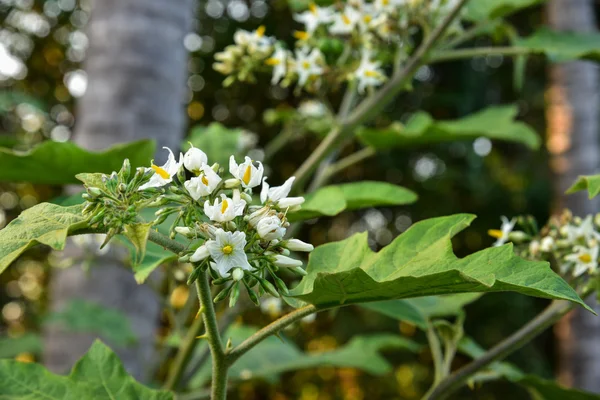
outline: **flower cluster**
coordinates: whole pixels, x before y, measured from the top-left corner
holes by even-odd
[[[583,275],[595,275],[598,270],[598,258],[600,247],[600,213],[595,216],[589,215],[584,218],[574,217],[569,211],[565,211],[558,217],[553,217],[542,229],[538,230],[537,226],[531,217],[525,218],[521,217],[510,220],[503,216],[500,230],[490,230],[489,234],[497,239],[494,245],[501,245],[509,241],[517,243],[517,251],[520,255],[530,259],[550,261],[563,276],[571,278],[577,278]],[[517,223],[525,230],[514,230]]]
[[[240,286],[245,286],[252,300],[259,304],[259,294],[267,292],[275,296],[287,292],[287,287],[278,274],[279,268],[286,268],[301,275],[305,274],[300,260],[290,257],[291,252],[311,252],[314,246],[296,239],[284,239],[289,222],[286,217],[287,213],[299,209],[305,198],[289,196],[295,178],[291,177],[280,186],[271,187],[267,181],[262,163],[247,157],[239,164],[234,156],[230,157],[227,177],[223,168],[217,164],[208,165],[208,157],[202,150],[192,146],[185,154],[180,153],[178,159],[170,149],[168,159],[163,166],[152,165],[148,168],[138,168],[134,179],[128,182],[119,182],[119,173],[102,177],[102,188],[88,187],[86,210],[111,202],[117,202],[111,210],[102,209],[102,218],[92,217],[102,223],[107,218],[111,221],[124,209],[128,216],[119,220],[123,225],[134,223],[129,213],[137,214],[144,207],[162,207],[155,212],[154,226],[158,226],[170,219],[171,226],[169,232],[172,238],[179,234],[190,240],[190,247],[180,255],[180,261],[190,261],[196,266],[187,283],[192,283],[201,273],[207,270],[212,274],[214,284],[227,286],[216,296],[215,301],[230,297],[230,305],[234,304],[239,296]],[[252,198],[253,189],[260,187],[260,203]],[[107,186],[117,186],[117,191],[106,191]],[[258,295],[254,290],[258,286]]]
[[[360,93],[384,83],[387,78],[383,63],[394,59],[401,62],[412,47],[414,33],[418,23],[433,26],[454,7],[455,0],[438,0],[431,2],[408,0],[351,0],[328,7],[320,7],[311,2],[308,9],[293,16],[303,27],[293,33],[296,41],[293,51],[287,49],[273,37],[265,36],[265,27],[261,26],[253,32],[238,30],[234,37],[234,43],[215,55],[214,69],[229,76],[223,84],[228,85],[237,80],[254,82],[256,78],[253,73],[271,69],[272,83],[286,87],[296,83],[298,88],[314,91],[320,88],[324,79],[334,84],[343,81],[354,81]]]

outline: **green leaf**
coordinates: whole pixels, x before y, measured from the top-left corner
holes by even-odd
[[[531,36],[515,40],[514,44],[515,46],[529,49],[533,52],[542,53],[546,54],[549,59],[556,62],[561,62],[579,59],[588,59],[596,61],[600,61],[600,34],[596,33],[581,33],[559,32],[544,28],[539,30]]]
[[[117,356],[105,345],[101,341],[96,341],[87,353],[74,367],[69,376],[62,376],[53,374],[46,370],[42,365],[33,363],[23,363],[11,360],[0,360],[0,392],[3,398],[14,400],[46,399],[51,400],[80,400],[85,399],[104,400],[127,399],[162,400],[172,400],[174,395],[165,391],[153,390],[142,385],[129,376]]]
[[[135,280],[139,284],[145,283],[144,282],[156,268],[163,264],[177,260],[178,256],[158,245],[152,242],[147,242],[145,257],[141,262],[135,264],[135,249],[129,241],[120,240],[130,251]]]
[[[523,294],[546,298],[571,300],[589,309],[570,286],[551,270],[548,263],[527,261],[516,256],[513,251],[512,244],[483,250],[461,259],[457,258],[452,251],[451,238],[470,224],[475,217],[466,213],[452,216],[428,219],[415,224],[376,254],[368,246],[366,233],[356,234],[345,240],[326,244],[318,247],[311,253],[305,276],[299,284],[289,293],[293,296],[320,307],[325,307],[355,303],[456,293],[478,292],[513,291]]]
[[[127,316],[118,310],[109,308],[94,302],[78,299],[73,299],[67,304],[63,310],[51,313],[45,318],[44,322],[48,324],[57,325],[65,329],[76,332],[87,332],[97,334],[119,346],[125,346],[130,345],[135,342],[137,338],[132,329]]]
[[[22,353],[40,354],[42,350],[42,342],[39,335],[31,333],[27,333],[17,337],[6,337],[0,338],[0,358],[12,358]]]
[[[216,162],[227,168],[230,155],[234,155],[237,159],[244,155],[249,146],[244,147],[244,136],[247,135],[242,129],[230,129],[216,122],[206,126],[198,126],[193,128],[190,135],[183,145],[184,152],[190,148],[188,141],[195,147],[199,148],[207,154],[209,163],[211,164]]]
[[[356,368],[374,375],[382,375],[392,371],[392,365],[379,353],[384,349],[403,349],[414,352],[420,351],[421,346],[415,342],[397,335],[387,334],[376,334],[365,336],[356,336],[345,345],[337,349],[325,352],[315,353],[304,353],[289,341],[273,336],[268,337],[234,363],[229,372],[229,377],[234,380],[243,380],[253,378],[263,378],[274,382],[280,374],[290,371],[326,366]],[[240,325],[234,325],[229,328],[224,337],[225,340],[231,339],[234,346],[240,343],[249,336],[256,332],[256,328]],[[210,365],[205,365],[192,382],[192,386],[199,386],[210,378]]]
[[[302,206],[301,210],[288,214],[290,221],[304,220],[322,216],[334,216],[346,210],[354,210],[364,208],[382,206],[394,206],[414,203],[417,199],[417,195],[413,192],[405,188],[384,182],[368,181],[326,186],[306,196],[306,201]]]
[[[586,176],[579,176],[577,180],[565,193],[570,194],[587,189],[590,200],[599,194],[600,194],[600,175],[590,175]]]
[[[480,137],[521,143],[533,149],[539,148],[541,142],[539,137],[527,124],[515,120],[519,109],[514,105],[506,106],[493,106],[463,118],[451,121],[436,121],[428,114],[424,112],[419,112],[413,115],[406,125],[395,123],[386,128],[381,129],[362,127],[357,130],[358,137],[364,144],[379,149],[386,149],[444,142],[476,139]]]
[[[138,223],[127,225],[124,228],[123,236],[127,237],[134,247],[135,249],[135,253],[134,260],[136,265],[143,261],[146,253],[146,249],[148,241],[149,232],[154,223],[150,222],[148,223]]]
[[[119,170],[125,158],[129,158],[133,167],[148,165],[155,151],[155,142],[150,140],[143,140],[135,142],[115,145],[101,152],[92,152],[85,150],[70,142],[62,142],[47,141],[27,152],[14,151],[10,149],[0,148],[0,181],[6,181],[17,182],[24,181],[41,184],[61,184],[78,183],[75,177],[77,173],[88,172],[112,173],[112,171]]]
[[[528,7],[541,3],[543,0],[471,0],[466,4],[464,17],[472,21],[480,22],[487,19],[492,19],[506,16],[519,10]]]
[[[48,203],[42,203],[24,211],[15,219],[4,228],[0,230],[0,274],[4,271],[17,257],[31,247],[37,244],[45,244],[56,250],[63,250],[68,235],[87,226],[86,220],[82,215],[82,205],[66,207]]]
[[[481,297],[481,293],[464,293],[444,296],[431,296],[400,300],[390,300],[363,304],[361,306],[367,309],[378,312],[389,317],[411,323],[424,330],[427,330],[427,320],[441,317],[456,316],[462,313],[463,307]]]

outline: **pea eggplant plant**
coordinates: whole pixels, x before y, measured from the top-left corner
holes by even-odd
[[[498,240],[495,246],[458,259],[452,251],[451,238],[469,226],[475,216],[462,214],[419,221],[377,253],[370,250],[365,233],[316,247],[293,237],[303,221],[363,208],[409,204],[417,200],[414,192],[382,181],[326,185],[335,174],[386,149],[481,137],[518,142],[536,149],[540,138],[525,124],[515,120],[518,110],[512,106],[495,106],[456,121],[436,121],[426,112],[418,112],[405,124],[384,118],[384,110],[401,92],[409,90],[416,72],[425,65],[485,55],[524,56],[541,53],[558,60],[599,57],[600,37],[541,31],[522,39],[504,17],[539,0],[454,0],[450,1],[354,0],[328,5],[307,4],[294,18],[304,27],[296,32],[293,52],[259,27],[253,32],[238,30],[232,44],[216,55],[215,69],[226,75],[224,85],[254,81],[259,73],[272,74],[272,85],[295,86],[295,94],[317,96],[291,112],[269,111],[266,120],[284,125],[280,135],[265,146],[265,161],[284,149],[300,132],[324,135],[320,143],[294,174],[278,186],[267,180],[263,163],[239,154],[240,130],[231,144],[229,131],[216,124],[191,137],[186,152],[176,156],[170,148],[168,160],[162,167],[148,161],[155,148],[147,142],[119,146],[94,155],[68,143],[46,143],[25,154],[7,151],[0,154],[0,163],[32,166],[24,177],[4,167],[2,179],[50,183],[71,183],[74,176],[85,185],[85,193],[71,206],[43,203],[26,210],[0,232],[0,273],[31,247],[40,243],[62,251],[68,236],[83,237],[105,249],[109,242],[122,242],[131,249],[135,278],[142,283],[154,269],[163,264],[187,273],[187,282],[198,295],[198,313],[179,343],[161,391],[145,387],[128,375],[112,351],[98,341],[67,376],[51,375],[39,365],[0,360],[0,393],[18,400],[44,393],[47,398],[193,399],[205,396],[194,391],[210,378],[209,397],[224,400],[233,381],[261,374],[250,358],[285,328],[317,312],[354,304],[413,324],[426,333],[435,368],[433,384],[423,399],[444,399],[471,381],[506,378],[529,389],[536,398],[591,398],[585,394],[527,374],[501,361],[578,305],[597,288],[598,222],[567,217],[540,230],[527,217],[518,219],[524,230],[514,230],[517,221],[505,219],[500,230],[489,231]],[[485,292],[510,291],[554,300],[543,312],[505,340],[487,351],[463,334],[463,306]],[[273,344],[279,353],[292,354],[299,368],[324,364],[362,368],[374,374],[387,372],[390,364],[377,353],[381,347],[400,347],[417,352],[422,347],[406,338],[383,336],[355,339],[342,350],[308,356],[282,342]],[[258,330],[228,325],[240,303],[268,304],[274,298],[282,298],[293,310]],[[511,45],[472,48],[461,46],[478,36],[492,36]],[[452,363],[457,351],[473,358],[472,363],[452,372]],[[355,140],[365,147],[338,161],[341,149]],[[336,111],[325,100],[328,93],[346,90]],[[583,178],[575,186],[599,193],[599,180]],[[35,170],[35,165],[56,165],[50,181],[44,181],[46,170]],[[206,343],[209,349],[198,357],[198,342]],[[270,375],[291,368],[271,366]],[[301,279],[293,288],[290,276]],[[305,269],[303,254],[311,253]],[[517,242],[517,255],[508,240]],[[192,358],[200,363],[190,368]]]

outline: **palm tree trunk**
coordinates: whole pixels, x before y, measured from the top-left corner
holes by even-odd
[[[549,90],[548,123],[548,148],[552,155],[551,163],[556,176],[555,184],[556,196],[560,208],[566,207],[572,210],[575,215],[583,215],[599,212],[600,201],[589,201],[584,192],[574,195],[565,196],[564,192],[575,180],[579,175],[599,173],[600,169],[599,112],[600,108],[599,93],[599,73],[597,64],[584,60],[552,65],[550,72],[551,85]],[[559,339],[559,379],[565,384],[593,392],[600,393],[600,324],[600,319],[588,312],[578,310],[569,315],[557,325],[556,332]],[[562,31],[593,32],[597,30],[593,0],[551,0],[547,7],[549,20],[554,29]],[[593,298],[593,305],[598,313],[600,309]]]
[[[176,1],[166,0],[94,0],[88,32],[90,45],[85,66],[88,80],[87,91],[78,104],[75,141],[83,147],[90,149],[102,149],[116,143],[146,138],[155,139],[160,147],[165,146],[177,149],[183,136],[185,121],[182,103],[185,91],[187,53],[183,45],[183,38],[191,28],[195,9],[193,0]],[[74,298],[97,302],[107,307],[120,310],[128,316],[138,340],[135,345],[116,349],[129,372],[139,379],[143,377],[154,356],[155,336],[161,308],[157,296],[149,286],[136,284],[130,271],[123,266],[114,252],[108,256],[100,258],[90,271],[85,273],[80,266],[54,272],[50,286],[51,310],[59,310]],[[45,362],[50,369],[57,372],[65,372],[86,352],[95,337],[91,334],[69,333],[50,327],[45,333]],[[165,151],[158,151],[157,160],[165,156]],[[72,254],[78,249],[70,248]]]

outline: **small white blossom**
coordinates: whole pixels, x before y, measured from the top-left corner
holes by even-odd
[[[543,252],[551,252],[554,248],[554,240],[551,236],[547,236],[543,238],[542,237],[540,244],[540,250]]]
[[[244,232],[227,232],[222,229],[217,229],[215,240],[210,240],[206,242],[206,246],[210,255],[215,262],[210,266],[214,269],[223,277],[229,277],[229,271],[235,268],[240,268],[243,270],[253,270],[253,268],[249,263],[244,248],[246,244],[246,236]]]
[[[488,233],[491,236],[497,239],[493,246],[500,246],[506,243],[509,239],[509,235],[513,230],[516,223],[516,217],[509,221],[507,217],[503,216],[501,218],[502,224],[500,230],[489,230]]]
[[[321,64],[323,61],[323,56],[318,48],[311,49],[307,47],[296,50],[296,56],[295,71],[298,75],[298,82],[299,86],[304,86],[310,78],[320,76],[323,74],[324,70]]]
[[[382,12],[390,13],[394,11],[400,6],[406,4],[407,0],[375,0],[373,4],[375,10]]]
[[[282,311],[282,301],[280,298],[272,297],[268,297],[261,300],[260,307],[262,312],[274,318],[280,315]]]
[[[265,61],[266,64],[273,67],[273,74],[271,82],[274,85],[280,82],[285,76],[287,72],[287,61],[289,56],[289,52],[280,46],[276,46],[275,51],[272,56]]]
[[[541,246],[539,241],[537,240],[532,240],[529,245],[529,250],[530,254],[535,256],[536,255],[539,253]]]
[[[169,148],[165,147],[163,148],[169,151],[169,156],[167,162],[162,166],[153,165],[149,168],[145,168],[146,173],[147,172],[153,171],[154,173],[148,182],[140,186],[139,190],[143,190],[148,188],[161,187],[171,182],[172,182],[173,176],[176,175],[183,162],[183,154],[180,153],[179,161],[177,162],[173,153]]]
[[[245,219],[251,227],[255,227],[262,219],[267,217],[268,216],[275,215],[276,213],[275,211],[271,210],[271,208],[267,206],[265,206],[253,212],[245,217]]]
[[[380,62],[370,60],[370,54],[365,51],[362,56],[360,65],[352,75],[358,80],[358,89],[359,93],[364,93],[366,87],[375,87],[381,85],[385,81],[386,77],[382,70],[380,68]]]
[[[304,24],[306,32],[311,35],[321,24],[325,24],[330,22],[332,17],[333,11],[332,7],[320,7],[313,3],[310,3],[309,10],[303,12],[298,14],[294,15],[294,19],[299,22]]]
[[[260,220],[256,226],[257,231],[259,236],[263,239],[269,241],[282,239],[285,234],[286,230],[282,225],[282,222],[277,216],[273,215],[264,218]]]
[[[234,40],[236,44],[247,47],[250,53],[259,52],[263,53],[271,50],[272,46],[273,39],[264,35],[265,31],[265,26],[259,26],[255,31],[251,32],[243,30],[238,30],[234,35]]]
[[[246,156],[244,162],[238,165],[235,160],[234,156],[232,155],[229,162],[229,170],[232,175],[240,181],[241,185],[245,188],[252,188],[260,185],[263,176],[264,168],[261,162],[257,161],[258,167],[256,167],[250,157]]]
[[[221,179],[217,173],[208,165],[204,164],[199,171],[199,176],[191,178],[183,184],[192,198],[197,201],[202,197],[210,195],[218,186],[221,181]]]
[[[263,183],[260,195],[261,201],[264,204],[268,202],[274,203],[279,208],[283,209],[300,205],[304,202],[304,197],[287,197],[291,190],[292,185],[296,177],[291,177],[286,180],[283,185],[271,188],[266,181],[267,177],[263,178]]]
[[[352,33],[352,32],[360,20],[362,16],[360,14],[354,7],[346,6],[342,13],[336,13],[333,18],[333,24],[328,28],[330,33],[334,35],[346,35]]]
[[[565,227],[566,234],[568,242],[574,243],[578,241],[584,241],[586,242],[593,239],[600,239],[600,235],[594,230],[593,220],[591,215],[588,215],[581,223],[579,226],[569,225]]]
[[[315,247],[311,244],[302,241],[298,239],[289,239],[282,244],[284,247],[292,251],[309,252],[313,251]]]
[[[298,111],[301,115],[305,117],[316,118],[325,116],[327,112],[327,108],[322,102],[313,100],[308,100],[303,102],[298,106]]]
[[[242,280],[244,276],[244,272],[242,268],[235,268],[232,272],[232,277],[235,282]]]
[[[193,173],[199,173],[202,167],[207,164],[208,160],[207,155],[203,151],[198,148],[196,148],[192,145],[190,149],[184,154],[183,161],[184,165],[187,170]]]
[[[237,216],[242,215],[246,204],[245,200],[239,198],[239,191],[236,195],[235,191],[234,194],[233,199],[229,198],[224,194],[221,194],[221,200],[215,198],[214,205],[210,204],[208,199],[204,204],[204,212],[209,219],[218,222],[225,222],[233,220]]]
[[[586,272],[592,272],[596,271],[597,267],[599,247],[595,246],[591,248],[580,246],[575,246],[574,249],[576,252],[565,257],[565,260],[575,263],[575,267],[573,273],[575,277],[579,276]]]
[[[277,255],[273,256],[273,262],[276,266],[283,267],[298,267],[302,266],[302,262],[299,260],[293,259],[289,257],[282,255]]]
[[[209,257],[210,255],[208,248],[206,244],[203,244],[194,252],[190,258],[191,263],[192,262],[198,262],[203,260]]]

